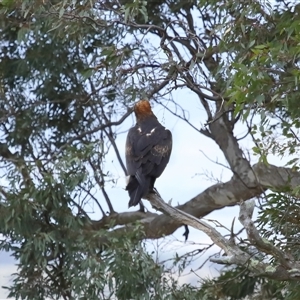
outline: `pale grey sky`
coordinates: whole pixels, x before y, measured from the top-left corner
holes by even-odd
[[[231,172],[225,168],[208,160],[201,152],[202,151],[212,160],[227,165],[223,155],[218,147],[214,142],[197,132],[184,122],[171,114],[160,106],[156,105],[153,109],[159,120],[163,124],[172,131],[173,137],[173,150],[169,164],[163,174],[156,182],[156,187],[165,201],[172,199],[172,204],[184,203],[208,187],[213,184],[204,174],[212,174],[214,178],[218,178],[223,181],[229,180],[231,176]],[[124,190],[125,184],[125,178],[122,170],[113,152],[111,152],[107,158],[107,163],[106,168],[118,178],[116,186],[107,187],[107,190],[114,206],[118,212],[128,211],[128,193]],[[175,101],[188,111],[190,116],[188,120],[199,129],[206,119],[203,108],[194,94],[187,90],[177,90],[172,94]],[[7,294],[1,287],[3,285],[7,285],[11,280],[10,274],[16,271],[13,260],[8,253],[0,252],[0,293],[0,299],[6,299]],[[229,227],[233,218],[238,216],[238,207],[230,207],[211,213],[208,218],[217,220],[221,223]],[[192,229],[188,241],[194,241],[198,243],[210,243],[210,239],[203,233]],[[216,266],[208,263],[204,268],[197,272],[199,276],[213,276],[217,275]],[[164,248],[164,252],[160,252],[160,259],[163,260],[168,257],[172,257],[176,248],[174,244]],[[116,142],[124,159],[124,149],[126,133],[118,136]],[[133,116],[125,121],[118,129],[120,131],[127,131],[135,122]],[[198,247],[188,243],[184,246],[177,247],[177,251],[181,254]],[[248,138],[240,142],[242,148],[247,149],[251,151],[254,143]],[[198,279],[196,275],[191,274],[182,278],[180,282],[189,282],[196,283]],[[286,161],[270,156],[268,161],[280,166],[284,165]],[[246,131],[244,126],[240,125],[235,128],[235,135],[242,136]],[[173,235],[179,240],[183,240],[182,234],[184,230],[181,228]],[[203,256],[203,261],[211,254],[217,251],[217,248],[212,249]],[[92,216],[93,219],[101,218],[97,211]],[[241,227],[239,222],[235,222],[235,227],[236,231]],[[258,158],[251,156],[252,163],[256,162]],[[98,193],[99,199],[102,199],[102,194]],[[150,208],[148,202],[144,201],[147,207]],[[149,242],[149,249],[154,248]]]
[[[172,131],[173,137],[173,148],[171,158],[169,163],[161,177],[157,179],[156,187],[165,201],[172,199],[172,205],[184,203],[214,183],[209,180],[204,174],[212,174],[213,177],[225,181],[229,180],[231,176],[231,171],[224,167],[210,161],[203,155],[202,151],[212,160],[220,163],[226,166],[226,162],[222,153],[216,144],[211,140],[197,132],[183,121],[172,115],[166,110],[152,102],[153,109],[158,118],[166,127]],[[106,187],[113,205],[118,212],[128,211],[128,193],[124,190],[125,184],[125,178],[122,170],[113,152],[107,156],[107,163],[106,168],[118,178],[116,186]],[[199,128],[207,120],[204,111],[196,97],[191,92],[178,90],[173,95],[174,99],[184,108],[190,113],[189,121]],[[0,286],[8,284],[11,279],[10,274],[16,271],[13,260],[8,253],[0,252]],[[229,228],[233,218],[238,216],[238,207],[231,207],[213,212],[205,219],[215,219]],[[210,239],[204,233],[191,229],[189,240],[198,243],[210,243]],[[204,268],[197,272],[199,276],[213,276],[217,275],[216,268],[220,268],[212,264],[207,264]],[[172,244],[169,249],[165,248],[160,254],[161,256],[160,260],[174,256],[176,247]],[[118,135],[116,142],[124,159],[124,149],[126,133]],[[135,123],[133,114],[118,129],[119,132],[126,131]],[[200,246],[188,244],[183,247],[177,247],[177,253],[182,254]],[[240,142],[242,148],[247,149],[251,151],[253,144],[250,138],[246,138]],[[287,161],[270,156],[268,162],[283,166]],[[182,278],[182,282],[197,282],[198,279],[196,275],[191,274]],[[234,129],[237,136],[242,136],[246,131],[245,127],[241,124]],[[181,227],[173,236],[183,242],[182,232],[185,230]],[[203,261],[210,255],[218,251],[216,247],[206,253],[203,257]],[[0,287],[0,299],[5,299],[7,293]],[[241,226],[239,222],[235,222],[235,230],[238,231]],[[91,216],[95,219],[100,218],[100,214],[96,212]],[[257,161],[257,157],[251,156],[252,164]],[[150,208],[149,202],[145,201],[146,207]],[[98,193],[98,195],[102,202],[102,194]],[[149,243],[149,249],[153,248]],[[131,208],[132,211],[137,208]],[[197,268],[196,264],[193,268]]]
[[[165,201],[172,199],[172,204],[184,203],[208,187],[213,183],[203,174],[208,173],[224,181],[230,180],[231,172],[225,168],[208,160],[201,152],[202,151],[213,160],[226,165],[223,155],[215,143],[197,132],[184,122],[178,119],[161,107],[152,103],[153,109],[159,120],[168,128],[172,131],[173,137],[173,150],[169,164],[163,174],[157,181],[156,186]],[[125,178],[122,170],[117,161],[112,151],[107,158],[107,169],[111,172],[118,178],[117,185],[107,188],[113,204],[118,212],[127,211],[128,199],[127,193],[124,189],[125,183]],[[175,100],[179,102],[181,106],[188,110],[190,114],[189,121],[199,128],[206,121],[206,117],[202,108],[196,97],[187,91],[177,91],[174,95]],[[9,283],[11,273],[15,271],[14,262],[8,253],[0,252],[0,286],[5,285]],[[231,207],[216,211],[209,215],[209,219],[216,219],[221,223],[229,227],[233,218],[238,215],[238,207]],[[201,232],[192,229],[188,240],[198,243],[210,243],[210,239],[206,235]],[[199,275],[212,276],[216,275],[215,266],[209,263],[206,267],[199,271]],[[126,133],[119,136],[116,141],[124,159],[124,149]],[[135,121],[133,116],[119,127],[119,131],[126,131],[133,125]],[[167,247],[161,254],[160,260],[164,260],[167,256],[172,257],[175,253],[173,245],[166,252]],[[186,251],[199,247],[200,246],[187,244],[176,251],[182,254]],[[196,282],[197,278],[194,274],[182,278],[183,282]],[[179,240],[183,240],[182,234],[185,229],[181,228],[173,235]],[[251,145],[250,138],[241,142],[243,148],[250,149]],[[241,135],[246,131],[241,125],[236,128],[236,135]],[[214,248],[203,257],[203,261],[209,255],[214,253],[218,248]],[[4,290],[0,288],[0,299],[5,298],[6,295]],[[96,213],[91,216],[95,219],[100,218],[100,214]],[[241,225],[236,221],[236,231]],[[147,207],[150,207],[146,200],[144,201]],[[103,198],[99,192],[99,199]],[[253,157],[253,163],[257,160]]]

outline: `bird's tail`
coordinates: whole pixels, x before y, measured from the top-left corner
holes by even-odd
[[[147,194],[149,190],[150,182],[150,178],[144,176],[141,172],[137,172],[135,176],[130,176],[129,181],[126,187],[126,191],[127,189],[130,197],[130,200],[128,206],[129,207],[138,205],[141,200],[141,198]]]

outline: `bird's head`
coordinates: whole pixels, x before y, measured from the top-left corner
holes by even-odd
[[[141,100],[135,104],[134,109],[135,114],[137,119],[142,119],[146,117],[153,116],[154,116],[153,112],[152,112],[150,104],[148,100]]]

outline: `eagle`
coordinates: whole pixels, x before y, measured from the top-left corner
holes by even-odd
[[[141,100],[135,104],[134,111],[136,118],[136,125],[129,130],[126,142],[126,151],[125,151],[127,171],[129,178],[126,188],[129,194],[129,207],[138,205],[142,198],[146,197],[150,192],[154,192],[154,185],[156,180],[163,172],[170,158],[172,147],[172,135],[170,131],[161,125],[152,111],[148,100]]]

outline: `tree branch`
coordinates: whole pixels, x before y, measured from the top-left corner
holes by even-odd
[[[289,168],[277,167],[273,165],[266,165],[262,163],[258,163],[253,166],[251,171],[248,173],[249,179],[253,187],[249,189],[235,176],[227,182],[223,183],[219,183],[211,186],[184,204],[175,207],[178,209],[197,218],[202,218],[214,210],[235,205],[239,203],[261,195],[265,191],[270,188],[278,189],[288,187],[292,189],[300,185],[300,173],[293,171]],[[138,211],[139,221],[144,225],[145,234],[144,238],[153,239],[157,239],[172,234],[184,224],[164,214],[150,214],[148,213],[141,215]],[[130,214],[135,215],[137,212],[128,212],[118,215],[122,218],[125,213],[126,215],[124,225],[128,224],[126,228],[121,228],[114,230],[120,232],[128,229],[131,223]],[[107,218],[106,221],[94,221],[93,229],[95,230],[103,228],[103,224],[110,221]],[[253,177],[252,169],[255,174]],[[111,217],[116,219],[116,216]]]
[[[223,249],[227,256],[217,259],[210,258],[212,262],[234,264],[242,266],[247,265],[248,269],[257,275],[264,276],[279,280],[300,280],[300,267],[298,263],[291,265],[286,269],[287,265],[278,265],[270,267],[270,265],[255,258],[235,244],[231,239],[227,240],[216,230],[211,226],[202,220],[201,220],[176,208],[171,206],[163,201],[159,195],[152,193],[148,195],[148,199],[154,207],[160,210],[165,214],[169,216],[173,219],[182,224],[186,224],[207,234],[216,245]],[[254,208],[253,201],[249,205],[245,204],[241,206],[242,215],[247,217],[243,218],[243,220],[248,220],[251,215]],[[277,248],[273,246],[277,250]]]
[[[248,236],[249,241],[260,251],[264,253],[269,254],[275,257],[280,263],[283,267],[287,269],[291,269],[295,268],[299,269],[300,274],[300,264],[287,252],[282,251],[267,240],[262,238],[259,233],[254,223],[251,218],[252,218],[253,213],[255,205],[255,200],[249,200],[249,201],[241,203],[240,210],[239,219],[241,223],[245,228]]]

